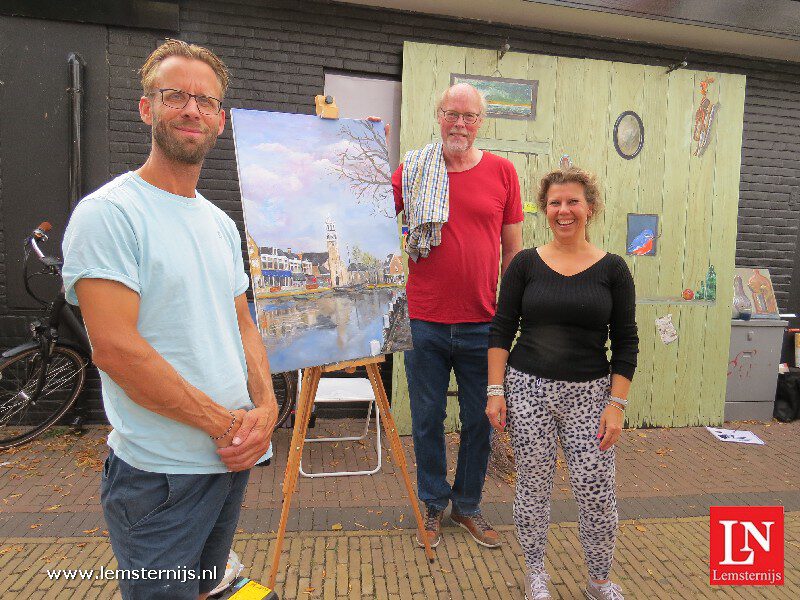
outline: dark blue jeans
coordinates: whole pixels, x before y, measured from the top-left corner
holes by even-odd
[[[129,576],[118,577],[118,583],[124,600],[196,600],[198,595],[212,590],[223,577],[250,471],[209,474],[165,474],[142,471],[122,461],[112,450],[106,460],[101,477],[101,502],[110,535],[111,544],[120,569],[147,573],[139,577]]]
[[[490,449],[490,425],[485,414],[486,401],[488,339],[489,323],[443,324],[411,319],[413,350],[405,352],[405,365],[409,390],[413,437],[417,468],[418,496],[426,505],[443,511],[451,500],[455,511],[464,515],[472,515],[478,512],[486,473]],[[447,480],[446,442],[444,432],[444,421],[446,417],[447,392],[451,369],[455,372],[458,388],[459,413],[461,422],[460,444],[455,478],[452,488]]]

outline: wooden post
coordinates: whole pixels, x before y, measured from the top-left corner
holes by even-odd
[[[322,373],[365,366],[372,386],[385,431],[397,464],[401,472],[411,505],[417,521],[419,536],[425,546],[425,553],[430,562],[434,562],[434,555],[425,532],[423,519],[415,493],[408,473],[406,460],[381,378],[378,364],[384,360],[383,356],[373,358],[339,363],[323,367],[312,367],[305,370],[303,377],[295,415],[295,420],[283,485],[283,498],[280,521],[276,539],[272,565],[267,585],[274,590],[276,581],[291,501],[298,482],[299,468],[310,417],[320,378]]]

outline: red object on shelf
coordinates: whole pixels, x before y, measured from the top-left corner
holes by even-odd
[[[685,300],[692,300],[694,297],[694,293],[690,288],[689,290],[688,288],[683,291],[682,296]]]

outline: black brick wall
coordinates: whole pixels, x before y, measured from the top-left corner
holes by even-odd
[[[232,75],[226,106],[311,114],[312,96],[322,91],[326,69],[401,78],[403,41],[408,40],[497,48],[506,37],[514,51],[662,65],[678,62],[686,57],[686,50],[579,36],[325,2],[266,0],[194,0],[181,3],[181,38],[210,47],[228,64]],[[737,265],[760,264],[770,269],[781,311],[799,307],[789,293],[799,221],[800,178],[800,65],[762,61],[690,51],[687,58],[690,68],[739,73],[747,76],[740,202],[736,256]],[[136,70],[164,36],[158,32],[109,27],[108,46],[109,81],[110,177],[142,164],[149,149],[149,134],[136,112],[140,89]],[[206,161],[198,188],[240,224],[243,224],[231,132],[229,126]],[[4,257],[0,256],[0,306],[6,316],[0,318],[0,342],[5,343],[21,335],[20,322],[5,311]]]

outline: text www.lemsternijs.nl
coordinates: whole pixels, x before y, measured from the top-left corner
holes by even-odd
[[[48,579],[57,580],[158,580],[186,582],[196,580],[217,580],[216,574],[217,568],[206,569],[199,571],[192,569],[179,567],[174,569],[110,569],[102,566],[96,569],[68,569],[46,570]]]

